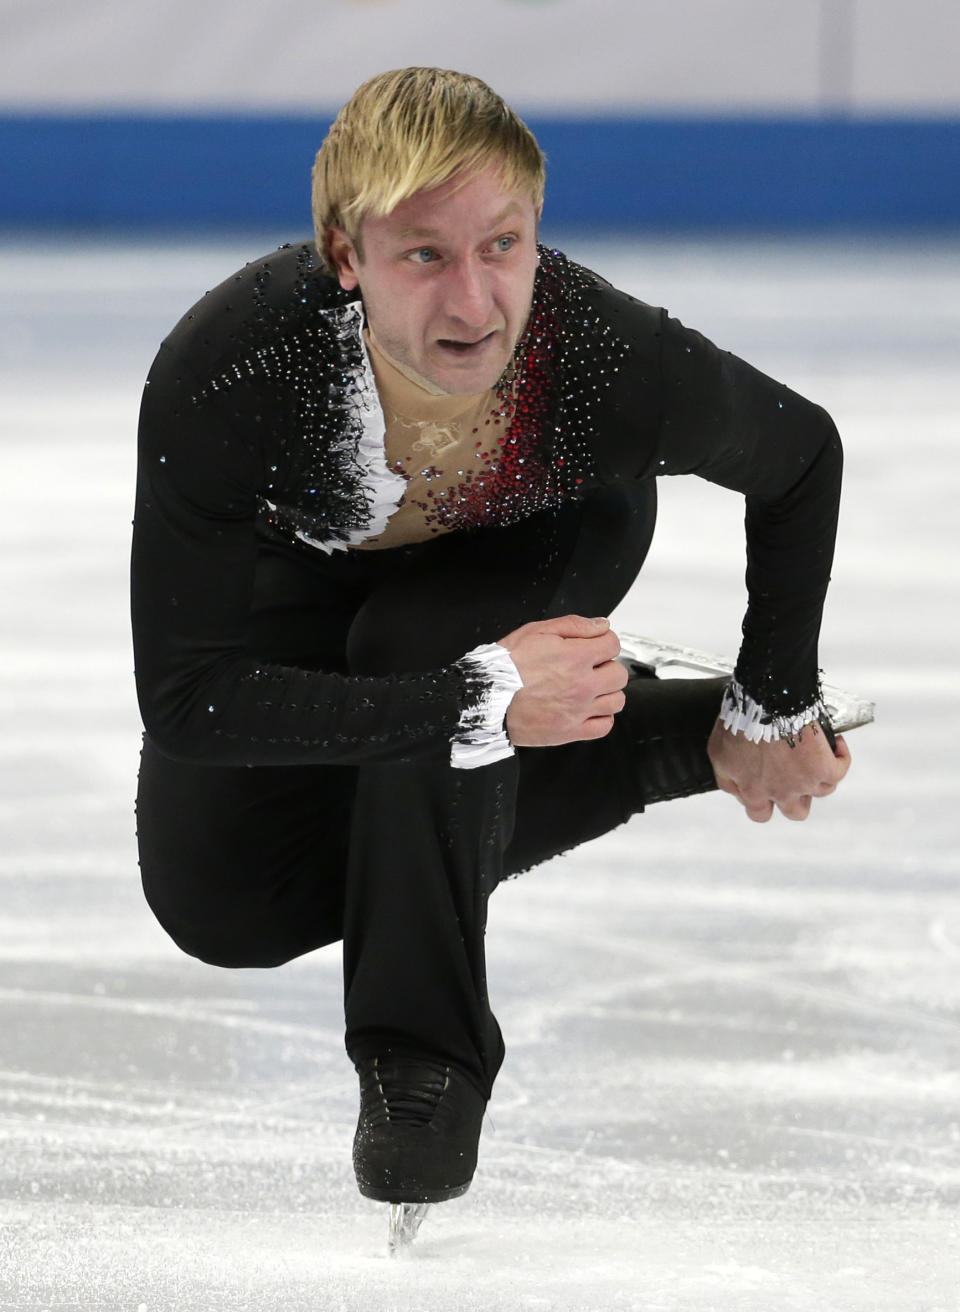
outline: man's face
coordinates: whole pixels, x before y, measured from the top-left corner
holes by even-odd
[[[364,219],[360,235],[363,257],[340,229],[330,230],[330,247],[341,284],[347,291],[359,286],[369,325],[385,352],[446,393],[469,394],[492,388],[504,371],[529,315],[537,260],[536,243],[537,214],[530,196],[503,190],[498,172],[491,167],[457,187],[454,180],[404,199],[389,215]]]

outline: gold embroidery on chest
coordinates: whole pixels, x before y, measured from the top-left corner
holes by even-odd
[[[412,421],[398,418],[404,428],[419,430],[419,437],[412,444],[412,451],[424,452],[432,456],[438,455],[456,445],[460,437],[459,426],[455,423],[441,424],[433,420]]]

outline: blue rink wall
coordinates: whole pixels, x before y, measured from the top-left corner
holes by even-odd
[[[548,219],[551,227],[789,229],[954,227],[960,225],[960,117],[926,118],[759,117],[565,118],[529,115],[528,119],[548,156]],[[309,174],[314,154],[327,131],[329,115],[7,114],[0,116],[0,225],[10,228],[152,229],[279,224],[300,235],[309,225]]]

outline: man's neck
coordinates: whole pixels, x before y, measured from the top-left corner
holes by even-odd
[[[381,405],[388,416],[400,416],[415,422],[426,421],[444,424],[481,406],[492,407],[495,403],[495,395],[491,389],[474,394],[451,393],[438,388],[384,351],[378,339],[366,329],[364,335],[373,368],[377,390]]]
[[[418,387],[422,389],[430,395],[438,396],[449,395],[444,389],[438,387],[409,366],[402,363],[392,356],[383,346],[368,324],[364,331],[369,345],[373,347],[393,368]]]

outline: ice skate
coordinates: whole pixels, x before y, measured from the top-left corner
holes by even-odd
[[[431,1205],[427,1203],[418,1204],[402,1203],[390,1204],[388,1243],[388,1251],[391,1256],[399,1256],[408,1251]]]
[[[732,674],[735,662],[725,657],[618,631],[621,644],[621,661],[657,678],[715,677]],[[823,701],[829,718],[829,728],[835,733],[845,732],[873,721],[875,708],[873,703],[825,682],[822,686]]]
[[[409,1247],[430,1204],[456,1198],[468,1190],[476,1167],[478,1141],[486,1100],[458,1069],[433,1058],[390,1054],[357,1062],[361,1091],[361,1107],[352,1155],[358,1187],[364,1196],[391,1204],[388,1247],[392,1254]]]

